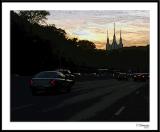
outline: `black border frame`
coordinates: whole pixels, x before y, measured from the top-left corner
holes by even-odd
[[[160,10],[159,6],[160,2],[160,0],[98,0],[100,1],[96,0],[44,0],[46,1],[40,0],[1,0],[1,21],[2,19],[2,3],[20,2],[30,2],[28,3],[37,2],[46,2],[44,3],[49,2],[85,2],[83,3],[88,2],[111,2],[115,3],[117,2],[121,2],[142,3],[140,2],[144,3],[149,2],[153,3],[157,3],[157,25],[158,23],[157,28],[158,26],[157,33],[157,42],[158,46],[157,51],[158,54],[157,59],[158,68],[157,81],[158,85],[157,89],[158,89],[157,95],[158,99],[157,102],[157,106],[158,110],[157,111],[158,117],[157,126],[158,126],[157,130],[146,130],[149,131],[160,131],[160,127],[159,116],[160,118],[159,112],[160,108],[159,103],[160,98],[159,95],[160,92],[159,87],[160,89],[159,82],[159,72],[160,74],[159,68],[160,64],[159,60],[160,52],[159,54],[160,45],[159,47],[160,42],[159,35],[160,35],[159,33],[160,29],[159,25],[160,19],[159,21]],[[1,51],[1,73],[2,73],[2,35],[1,37],[1,47],[0,45]],[[127,130],[99,130],[102,131],[129,131]],[[2,80],[1,81],[1,108],[2,106]],[[74,130],[57,130],[60,131],[76,131]],[[2,127],[2,117],[1,120],[1,129],[3,132]],[[44,130],[47,131],[56,131],[54,130]],[[1,109],[1,118],[2,116],[2,107]],[[37,131],[45,131],[43,130],[34,130]],[[96,130],[87,130],[90,131],[98,131]],[[1,29],[2,29],[2,20],[1,22]],[[83,130],[75,130],[78,131],[85,131]],[[128,130],[131,131],[138,131],[136,130]],[[25,131],[31,131],[29,130],[22,130]],[[143,131],[147,131],[145,130],[140,130]],[[1,30],[1,34],[2,34],[2,30]],[[2,74],[1,74],[1,78],[2,78]],[[13,129],[12,131],[14,131]]]
[[[159,2],[159,0],[0,0],[3,2]]]

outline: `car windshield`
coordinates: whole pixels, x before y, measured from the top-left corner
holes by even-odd
[[[58,70],[64,74],[70,74],[72,73],[68,70]]]
[[[64,78],[65,77],[62,73],[58,72],[42,72],[38,73],[36,76],[35,74],[35,78]]]
[[[62,71],[62,73],[66,74],[70,74],[66,71]]]

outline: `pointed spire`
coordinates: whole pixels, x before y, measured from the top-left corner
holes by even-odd
[[[119,48],[123,48],[123,45],[121,33],[121,28],[120,30],[120,39],[119,44]]]
[[[107,44],[109,44],[109,40],[108,29],[107,30]]]
[[[108,34],[108,28],[107,31],[107,39],[109,37]]]
[[[114,36],[115,34],[115,21],[114,23]]]

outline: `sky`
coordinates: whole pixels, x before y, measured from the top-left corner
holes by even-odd
[[[116,35],[117,41],[119,44],[120,31],[121,29],[123,43],[125,47],[134,46],[145,46],[149,44],[149,34],[150,30],[149,28],[150,24],[149,15],[149,11],[147,10],[54,10],[50,11],[50,15],[48,17],[47,23],[51,24],[55,24],[56,28],[61,28],[65,30],[67,34],[67,37],[72,38],[76,37],[80,40],[88,40],[93,42],[96,44],[96,48],[101,49],[105,49],[106,42],[107,38],[107,29],[109,35],[110,43],[112,43],[113,37],[114,26],[114,22],[115,22],[116,28]]]

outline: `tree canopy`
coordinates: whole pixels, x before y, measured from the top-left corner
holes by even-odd
[[[87,49],[95,49],[96,47],[96,46],[93,42],[86,40],[82,40],[78,41],[78,44],[77,44],[80,48]]]
[[[49,15],[51,14],[47,11],[42,11],[44,10],[40,11],[38,11],[34,10],[36,11],[21,11],[20,10],[19,15],[29,21],[29,22],[34,24],[35,23],[45,23],[45,19],[46,20],[48,15]]]

